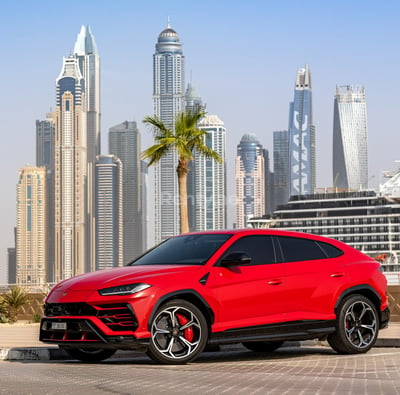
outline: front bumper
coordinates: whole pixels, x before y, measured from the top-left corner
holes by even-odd
[[[94,324],[90,317],[84,318],[73,318],[67,317],[49,318],[45,317],[41,319],[39,340],[45,343],[56,344],[61,346],[81,348],[106,348],[132,350],[143,350],[148,349],[149,339],[138,339],[132,334],[124,332],[113,334],[105,334]]]

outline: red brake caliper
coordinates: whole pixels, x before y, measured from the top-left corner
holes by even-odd
[[[184,330],[184,337],[187,341],[192,342],[194,337],[193,329],[192,326],[190,326],[185,329]],[[188,323],[189,321],[184,315],[180,314],[176,314],[177,317],[179,322],[180,326],[182,326]]]

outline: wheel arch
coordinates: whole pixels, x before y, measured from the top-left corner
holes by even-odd
[[[211,331],[211,326],[214,322],[214,314],[211,308],[207,302],[199,293],[194,290],[190,289],[186,289],[173,292],[165,295],[159,299],[153,308],[148,322],[148,326],[149,332],[151,329],[151,323],[157,311],[161,305],[175,299],[179,299],[184,300],[191,303],[197,307],[201,311],[205,318],[208,326],[209,335]]]
[[[380,296],[370,285],[365,284],[354,286],[349,288],[342,292],[335,305],[335,314],[338,315],[338,309],[344,299],[352,295],[358,294],[367,297],[374,305],[376,309],[380,319],[381,319],[381,304],[382,300]]]

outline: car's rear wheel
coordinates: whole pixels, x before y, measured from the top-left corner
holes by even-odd
[[[243,342],[242,344],[248,349],[252,351],[259,352],[272,352],[282,346],[284,342],[282,341],[260,341],[256,342]]]
[[[177,299],[166,303],[158,309],[151,323],[151,337],[147,355],[152,359],[161,363],[174,364],[183,364],[193,360],[206,346],[208,335],[208,330],[207,323],[201,311],[194,305],[184,300]]]
[[[328,336],[328,343],[336,352],[344,354],[366,353],[375,344],[378,334],[379,328],[377,311],[373,303],[367,298],[361,295],[356,294],[350,296],[343,301],[339,307],[336,324],[336,331],[332,334]]]
[[[80,348],[74,348],[62,347],[72,358],[77,359],[83,362],[99,362],[108,358],[112,356],[117,350],[111,349],[102,349]]]

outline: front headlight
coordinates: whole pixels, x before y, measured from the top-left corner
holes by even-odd
[[[130,284],[111,287],[99,290],[98,289],[99,294],[103,296],[114,295],[127,295],[136,293],[151,287],[151,285],[143,283],[136,283],[134,284]]]

